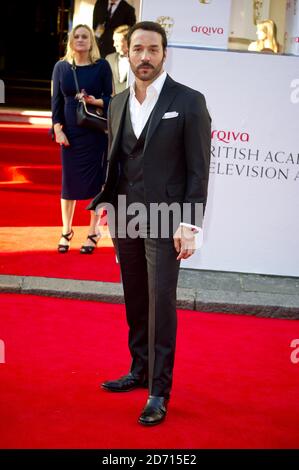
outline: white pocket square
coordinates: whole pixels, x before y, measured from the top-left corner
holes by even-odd
[[[178,112],[174,111],[170,112],[166,112],[162,118],[163,119],[168,119],[177,117],[179,114]]]

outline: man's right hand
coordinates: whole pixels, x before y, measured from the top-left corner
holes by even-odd
[[[178,254],[176,260],[186,259],[193,255],[195,251],[196,247],[195,236],[193,231],[189,228],[185,226],[179,226],[175,233],[173,237],[174,241],[174,246]]]

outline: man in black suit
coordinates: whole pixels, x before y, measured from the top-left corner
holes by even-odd
[[[198,207],[206,203],[209,171],[211,135],[210,117],[202,94],[171,79],[163,69],[166,53],[167,41],[165,31],[157,22],[141,22],[132,27],[128,35],[129,57],[131,68],[135,76],[135,81],[130,88],[112,98],[109,110],[109,168],[105,186],[100,194],[90,204],[89,209],[94,209],[103,203],[111,203],[117,212],[114,241],[120,262],[129,330],[129,347],[132,358],[131,371],[120,379],[104,382],[101,387],[112,392],[124,392],[148,385],[149,391],[148,401],[139,418],[139,423],[145,425],[159,424],[164,420],[171,391],[176,338],[176,292],[180,260],[190,257],[195,252],[195,235],[198,225],[196,215]],[[165,210],[158,224],[147,218],[152,209],[164,204],[169,209],[174,204],[177,210],[172,213]],[[133,234],[130,225],[134,222],[133,213],[128,214],[134,203],[144,207],[145,211],[136,224],[137,236]],[[167,220],[170,230],[166,235],[161,228]],[[122,227],[124,219],[128,225],[124,234]],[[181,211],[183,205],[190,210]]]
[[[115,49],[113,45],[113,32],[118,26],[125,25],[133,26],[136,21],[135,9],[124,0],[97,0],[94,7],[93,16],[93,27],[97,40],[98,46],[100,50],[101,57],[105,58],[107,54],[115,52]]]

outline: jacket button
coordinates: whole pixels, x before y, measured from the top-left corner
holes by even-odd
[[[133,186],[133,182],[129,182],[129,186],[132,187]]]

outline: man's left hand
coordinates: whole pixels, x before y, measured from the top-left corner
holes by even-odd
[[[190,257],[194,253],[196,248],[195,235],[194,231],[190,228],[185,226],[179,226],[175,233],[173,237],[174,239],[174,245],[176,250],[178,254],[177,260],[186,259]]]

